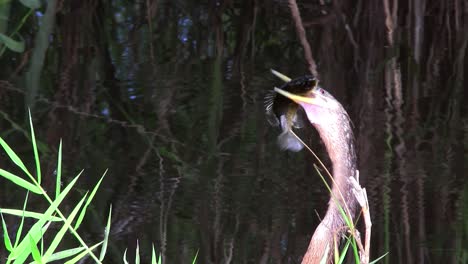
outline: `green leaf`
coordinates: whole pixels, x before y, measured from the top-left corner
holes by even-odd
[[[41,7],[41,4],[39,0],[20,0],[21,3],[25,6],[32,9],[37,9]]]
[[[341,251],[340,257],[338,262],[336,263],[343,263],[345,257],[346,257],[348,249],[351,243],[351,242],[350,238],[347,238],[347,241],[345,245]]]
[[[99,259],[101,262],[104,258],[106,253],[110,231],[111,222],[112,208],[112,204],[110,207],[108,219],[107,224],[105,230],[103,244],[100,255]]]
[[[31,133],[31,137],[34,155],[36,165],[37,181],[40,185],[41,181],[41,167],[39,157],[38,150],[35,137],[34,129],[33,125],[32,120],[30,109],[28,109],[29,113],[29,118]]]
[[[60,242],[62,241],[65,234],[68,229],[69,229],[79,210],[86,199],[87,194],[85,194],[83,198],[81,200],[75,207],[68,217],[64,223],[64,224],[52,241],[51,245],[49,247],[43,257],[44,261],[47,262],[50,257],[57,248]]]
[[[76,229],[78,229],[86,213],[86,211],[88,207],[96,193],[102,181],[108,170],[106,168],[106,170],[103,175],[94,188],[89,197],[80,214],[74,227]]]
[[[1,213],[2,222],[4,237],[4,244],[6,249],[7,249],[10,253],[13,249],[10,238],[9,237],[8,230],[6,224],[5,220],[4,222],[3,214]]]
[[[354,237],[351,237],[351,244],[355,259],[355,263],[360,263],[360,256],[358,251],[358,247],[356,243],[356,241]]]
[[[124,264],[128,264],[128,262],[126,258],[127,248],[126,248],[124,252],[123,258]]]
[[[193,260],[192,264],[195,264],[198,256],[199,251],[197,250],[196,254]]]
[[[60,140],[58,155],[56,177],[56,191],[55,198],[57,198],[58,197],[60,193],[61,185],[62,159],[62,140]]]
[[[25,45],[24,40],[17,41],[6,35],[2,33],[0,33],[0,43],[3,43],[6,47],[15,52],[22,53],[25,49]]]
[[[17,216],[23,216],[27,218],[42,219],[44,218],[44,214],[40,213],[23,210],[15,209],[8,209],[2,208],[0,210],[2,214],[5,214]],[[48,221],[57,222],[62,220],[61,218],[54,216],[52,216],[45,220]]]
[[[21,160],[16,154],[2,138],[0,136],[0,144],[3,148],[9,157],[11,161],[12,161],[28,175],[32,177],[31,173],[28,171],[24,164]]]
[[[139,249],[139,243],[137,239],[136,253],[135,251],[136,255],[135,256],[135,264],[140,264],[140,260]]]
[[[39,194],[42,194],[42,190],[38,187],[23,179],[9,172],[2,169],[0,169],[0,176],[2,176],[7,179],[11,181],[17,185],[32,192]]]
[[[21,221],[19,227],[17,231],[15,242],[15,243],[14,247],[16,248],[20,240],[22,231],[24,224],[24,213],[26,210],[27,200],[28,202],[29,190],[26,194],[25,200],[23,206],[22,214],[21,217]]]
[[[37,243],[32,236],[33,235],[29,235],[30,248],[33,256],[33,259],[38,263],[42,263],[41,259],[41,255],[38,248],[36,243]]]
[[[38,240],[38,239],[42,234],[42,226],[46,223],[46,219],[50,218],[52,214],[56,211],[58,207],[72,188],[81,175],[82,171],[66,186],[66,187],[56,200],[54,200],[44,214],[44,217],[35,223],[31,228],[27,234],[32,234],[34,239]],[[18,258],[14,263],[23,263],[29,255],[28,250],[29,243],[28,243],[23,240],[13,252],[13,257]]]
[[[79,254],[81,251],[82,253],[85,248],[86,247],[76,247],[78,248],[74,248],[65,250],[52,254],[48,260],[50,262],[51,262],[64,259]]]
[[[153,264],[157,264],[157,260],[155,251],[154,246],[154,244],[152,244],[152,258],[151,263]]]
[[[66,264],[73,264],[77,262],[81,259],[88,254],[88,251],[85,250],[85,251],[77,255],[77,256],[70,260],[65,263]],[[94,249],[99,246],[103,243],[102,241],[96,244],[91,247],[90,246],[90,251],[94,250]]]
[[[373,261],[372,261],[368,264],[375,264],[376,263],[383,258],[389,253],[387,251],[386,253],[379,257]]]

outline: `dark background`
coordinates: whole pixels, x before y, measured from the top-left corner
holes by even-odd
[[[197,1],[139,0],[87,0],[51,1],[32,12],[18,1],[10,1],[0,7],[6,21],[1,21],[0,33],[25,41],[26,49],[19,53],[6,49],[0,56],[0,136],[33,168],[33,158],[28,133],[27,108],[31,108],[44,171],[44,187],[53,192],[58,143],[63,139],[64,183],[69,182],[81,169],[85,170],[75,191],[76,197],[94,186],[105,170],[109,170],[80,231],[89,244],[101,240],[110,204],[113,208],[110,243],[106,263],[121,263],[124,250],[132,257],[138,239],[144,262],[149,263],[152,242],[167,263],[190,263],[199,249],[198,263],[299,263],[315,228],[327,207],[328,193],[312,165],[315,161],[307,151],[296,153],[280,151],[275,141],[280,131],[266,122],[263,98],[266,92],[282,83],[268,71],[273,68],[292,77],[310,73],[287,1],[253,0]],[[321,82],[347,109],[354,124],[361,182],[368,192],[372,222],[371,260],[389,252],[381,263],[465,263],[468,259],[468,188],[466,167],[468,142],[467,89],[468,2],[464,0],[353,1],[315,0],[297,2]],[[9,182],[0,178],[0,207],[21,208],[26,193]],[[317,133],[308,125],[300,134],[328,165],[330,164]],[[14,167],[3,152],[0,156],[0,167],[6,169]],[[41,210],[47,204],[32,197],[29,207]],[[63,206],[65,212],[77,201],[72,195]],[[76,247],[74,237],[64,242]]]

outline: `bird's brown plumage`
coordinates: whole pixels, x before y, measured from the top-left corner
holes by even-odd
[[[352,192],[352,188],[349,177],[356,178],[357,164],[354,142],[354,138],[349,117],[346,111],[340,103],[330,94],[321,87],[317,86],[311,90],[301,93],[290,91],[286,91],[276,88],[276,91],[301,106],[304,110],[311,124],[317,129],[329,155],[332,163],[333,184],[331,196],[326,214],[312,236],[308,249],[302,261],[303,264],[311,264],[320,263],[323,258],[327,257],[327,263],[331,262],[335,243],[339,243],[342,237],[348,229],[344,220],[340,212],[339,205],[343,208],[350,219],[354,219],[357,206],[357,202]],[[327,251],[328,255],[324,256]]]

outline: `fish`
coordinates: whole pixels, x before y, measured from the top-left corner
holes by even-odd
[[[304,147],[302,143],[293,133],[293,129],[299,129],[304,127],[302,113],[303,111],[298,104],[274,91],[269,91],[265,97],[265,105],[267,120],[273,126],[278,126],[281,128],[281,132],[277,139],[280,149],[296,152],[300,151]],[[305,94],[316,88],[318,84],[318,80],[313,75],[306,75],[291,80],[286,76],[272,70],[275,75],[287,82],[280,87],[281,90],[284,90],[297,95]]]

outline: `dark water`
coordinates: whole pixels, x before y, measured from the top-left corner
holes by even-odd
[[[43,184],[52,194],[55,187],[54,175],[59,140],[63,141],[64,185],[84,169],[77,188],[62,209],[70,210],[84,191],[93,188],[107,168],[107,174],[80,231],[85,240],[92,243],[101,240],[110,205],[113,211],[110,243],[106,263],[120,263],[126,247],[132,257],[138,239],[145,264],[149,261],[152,242],[168,263],[190,263],[198,250],[198,263],[299,263],[315,228],[327,207],[328,193],[312,164],[317,163],[307,151],[296,153],[280,151],[275,141],[280,131],[267,123],[263,99],[265,92],[282,83],[268,72],[272,67],[292,77],[309,73],[286,1],[237,1],[193,3],[189,1],[72,1],[58,5],[48,40],[40,45],[35,37],[46,27],[44,6],[30,17],[19,31],[26,41],[26,51],[18,54],[8,50],[0,56],[0,136],[24,159],[29,169],[34,167],[26,108],[31,108],[43,166]],[[343,103],[354,123],[361,182],[368,192],[372,223],[371,260],[389,252],[383,263],[466,263],[468,259],[468,203],[467,168],[468,126],[466,80],[467,73],[468,3],[454,1],[399,1],[393,38],[389,40],[383,2],[376,1],[340,4],[299,3],[312,51],[323,86]],[[4,179],[0,179],[2,208],[21,207],[26,193]],[[316,131],[307,125],[301,132],[303,138],[329,166],[329,161]],[[6,32],[10,33],[28,10],[17,2],[11,4],[10,21]],[[0,156],[0,167],[19,173],[3,152]],[[34,55],[41,47],[46,49],[42,67],[35,67],[40,60]],[[31,208],[44,209],[44,203],[33,197],[30,203]],[[71,237],[65,244],[77,246]],[[28,76],[41,76],[36,83]]]

